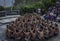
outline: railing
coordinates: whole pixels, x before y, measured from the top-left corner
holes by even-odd
[[[4,16],[13,15],[20,15],[20,10],[9,10],[7,11],[0,11],[0,17]]]

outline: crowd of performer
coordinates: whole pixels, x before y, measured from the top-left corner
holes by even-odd
[[[57,24],[52,22],[53,21],[42,19],[40,16],[40,14],[34,14],[28,13],[30,14],[26,14],[23,16],[18,17],[15,21],[12,21],[8,26],[7,24],[6,35],[9,39],[10,38],[17,40],[19,40],[23,39],[27,41],[32,40],[30,41],[35,41],[35,39],[43,40],[44,39],[49,39],[49,38],[54,36],[58,34],[59,31],[58,26]]]

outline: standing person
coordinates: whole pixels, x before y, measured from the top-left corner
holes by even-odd
[[[44,15],[46,12],[44,8],[42,9],[41,10],[41,15]]]
[[[60,6],[58,9],[58,15],[60,15]]]
[[[54,16],[55,14],[57,18],[57,12],[58,12],[56,7],[54,6],[52,11],[54,14]]]
[[[53,20],[54,18],[54,13],[52,12],[50,12],[49,17],[50,20]]]
[[[38,8],[36,9],[36,13],[41,14],[41,10],[42,9]]]
[[[59,11],[58,8],[60,8],[60,2],[58,1],[57,0],[56,5],[57,11]],[[57,12],[57,16],[58,16],[59,12]]]
[[[48,10],[49,11],[51,12],[52,11],[52,7],[49,7]]]

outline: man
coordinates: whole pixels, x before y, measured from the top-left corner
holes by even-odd
[[[36,11],[38,14],[41,14],[41,9],[39,8],[37,8]]]

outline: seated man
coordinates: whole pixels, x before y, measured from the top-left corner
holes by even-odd
[[[31,35],[31,39],[34,41],[35,41],[36,36],[37,32],[34,30],[30,30]]]
[[[43,30],[38,30],[38,37],[40,40],[44,39],[44,34]]]
[[[25,28],[23,32],[24,34],[25,40],[28,41],[29,41],[30,37],[30,32],[28,28],[26,28],[26,30]]]

